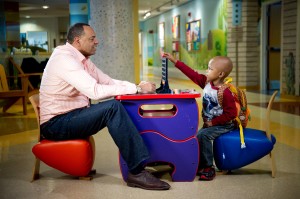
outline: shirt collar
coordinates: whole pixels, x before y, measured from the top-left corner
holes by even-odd
[[[66,41],[66,45],[71,48],[72,48],[74,52],[75,52],[77,57],[82,63],[86,62],[89,58],[85,57],[84,55],[73,46],[69,43],[67,42]]]

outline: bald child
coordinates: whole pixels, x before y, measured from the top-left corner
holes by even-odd
[[[213,152],[212,141],[224,133],[226,133],[238,127],[234,122],[234,120],[237,114],[234,98],[230,90],[226,88],[223,93],[223,98],[222,107],[219,103],[218,98],[218,90],[224,83],[225,78],[229,75],[233,67],[232,61],[227,56],[217,56],[211,59],[208,64],[208,68],[205,74],[200,74],[182,62],[176,59],[169,53],[164,53],[163,56],[169,59],[175,66],[177,68],[196,84],[203,89],[202,113],[203,123],[203,127],[198,131],[197,136],[200,150],[199,157],[200,162],[198,170],[199,180],[208,181],[213,180],[215,176],[215,169],[213,163]]]

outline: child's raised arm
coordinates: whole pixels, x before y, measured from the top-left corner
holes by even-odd
[[[177,61],[173,56],[169,53],[164,52],[163,55],[163,57],[165,57],[175,64]]]

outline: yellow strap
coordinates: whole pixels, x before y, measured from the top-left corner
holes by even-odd
[[[232,82],[232,78],[231,77],[227,77],[226,79],[225,77],[225,84],[231,83]]]
[[[236,117],[236,120],[238,123],[240,134],[241,146],[242,150],[244,148],[246,148],[245,142],[244,139],[243,128],[240,120],[239,117]],[[227,77],[226,79],[225,77],[225,84],[231,83],[232,82],[232,78],[231,77]],[[236,90],[233,92],[237,94],[237,92]]]
[[[239,127],[240,134],[241,146],[242,150],[244,148],[246,148],[245,141],[244,140],[243,127],[242,127],[240,119],[237,117],[236,119],[238,123]]]

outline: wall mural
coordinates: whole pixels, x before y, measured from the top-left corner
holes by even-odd
[[[161,22],[160,24],[159,22],[158,30],[159,42],[159,46],[162,51],[166,50],[165,49],[165,26],[163,22]]]
[[[180,48],[179,50],[180,44],[180,16],[178,15],[176,16],[174,16],[172,22],[172,34],[173,38],[172,36],[173,41],[172,42],[172,52],[174,57],[178,60],[180,60]]]
[[[197,1],[193,1],[188,5],[179,8],[177,12],[182,14],[192,10],[192,13],[203,12],[207,12],[203,17],[199,17],[194,20],[188,20],[188,18],[177,15],[172,16],[172,12],[162,14],[158,17],[152,18],[143,23],[143,27],[151,29],[155,23],[163,22],[165,31],[164,32],[164,41],[163,43],[165,52],[173,52],[174,55],[191,67],[197,70],[206,70],[209,60],[213,57],[219,55],[227,55],[227,42],[226,38],[227,32],[227,26],[226,22],[227,14],[227,0],[221,0],[217,1],[200,1],[204,4],[211,8],[211,4],[213,4],[217,14],[211,16],[211,12],[204,7],[196,6]],[[154,45],[153,54],[153,67],[161,67],[160,49],[162,48],[160,32],[154,32],[157,36],[153,38],[158,45]],[[182,35],[179,35],[181,31]],[[173,68],[173,65],[169,66]]]
[[[286,69],[286,74],[285,78],[286,80],[287,94],[291,95],[295,95],[295,86],[294,86],[296,81],[295,80],[295,58],[292,52],[290,52],[288,57],[285,60]]]
[[[200,50],[201,44],[200,25],[200,20],[195,20],[197,21],[194,21],[186,23],[186,40],[187,50],[190,51],[195,51]]]

